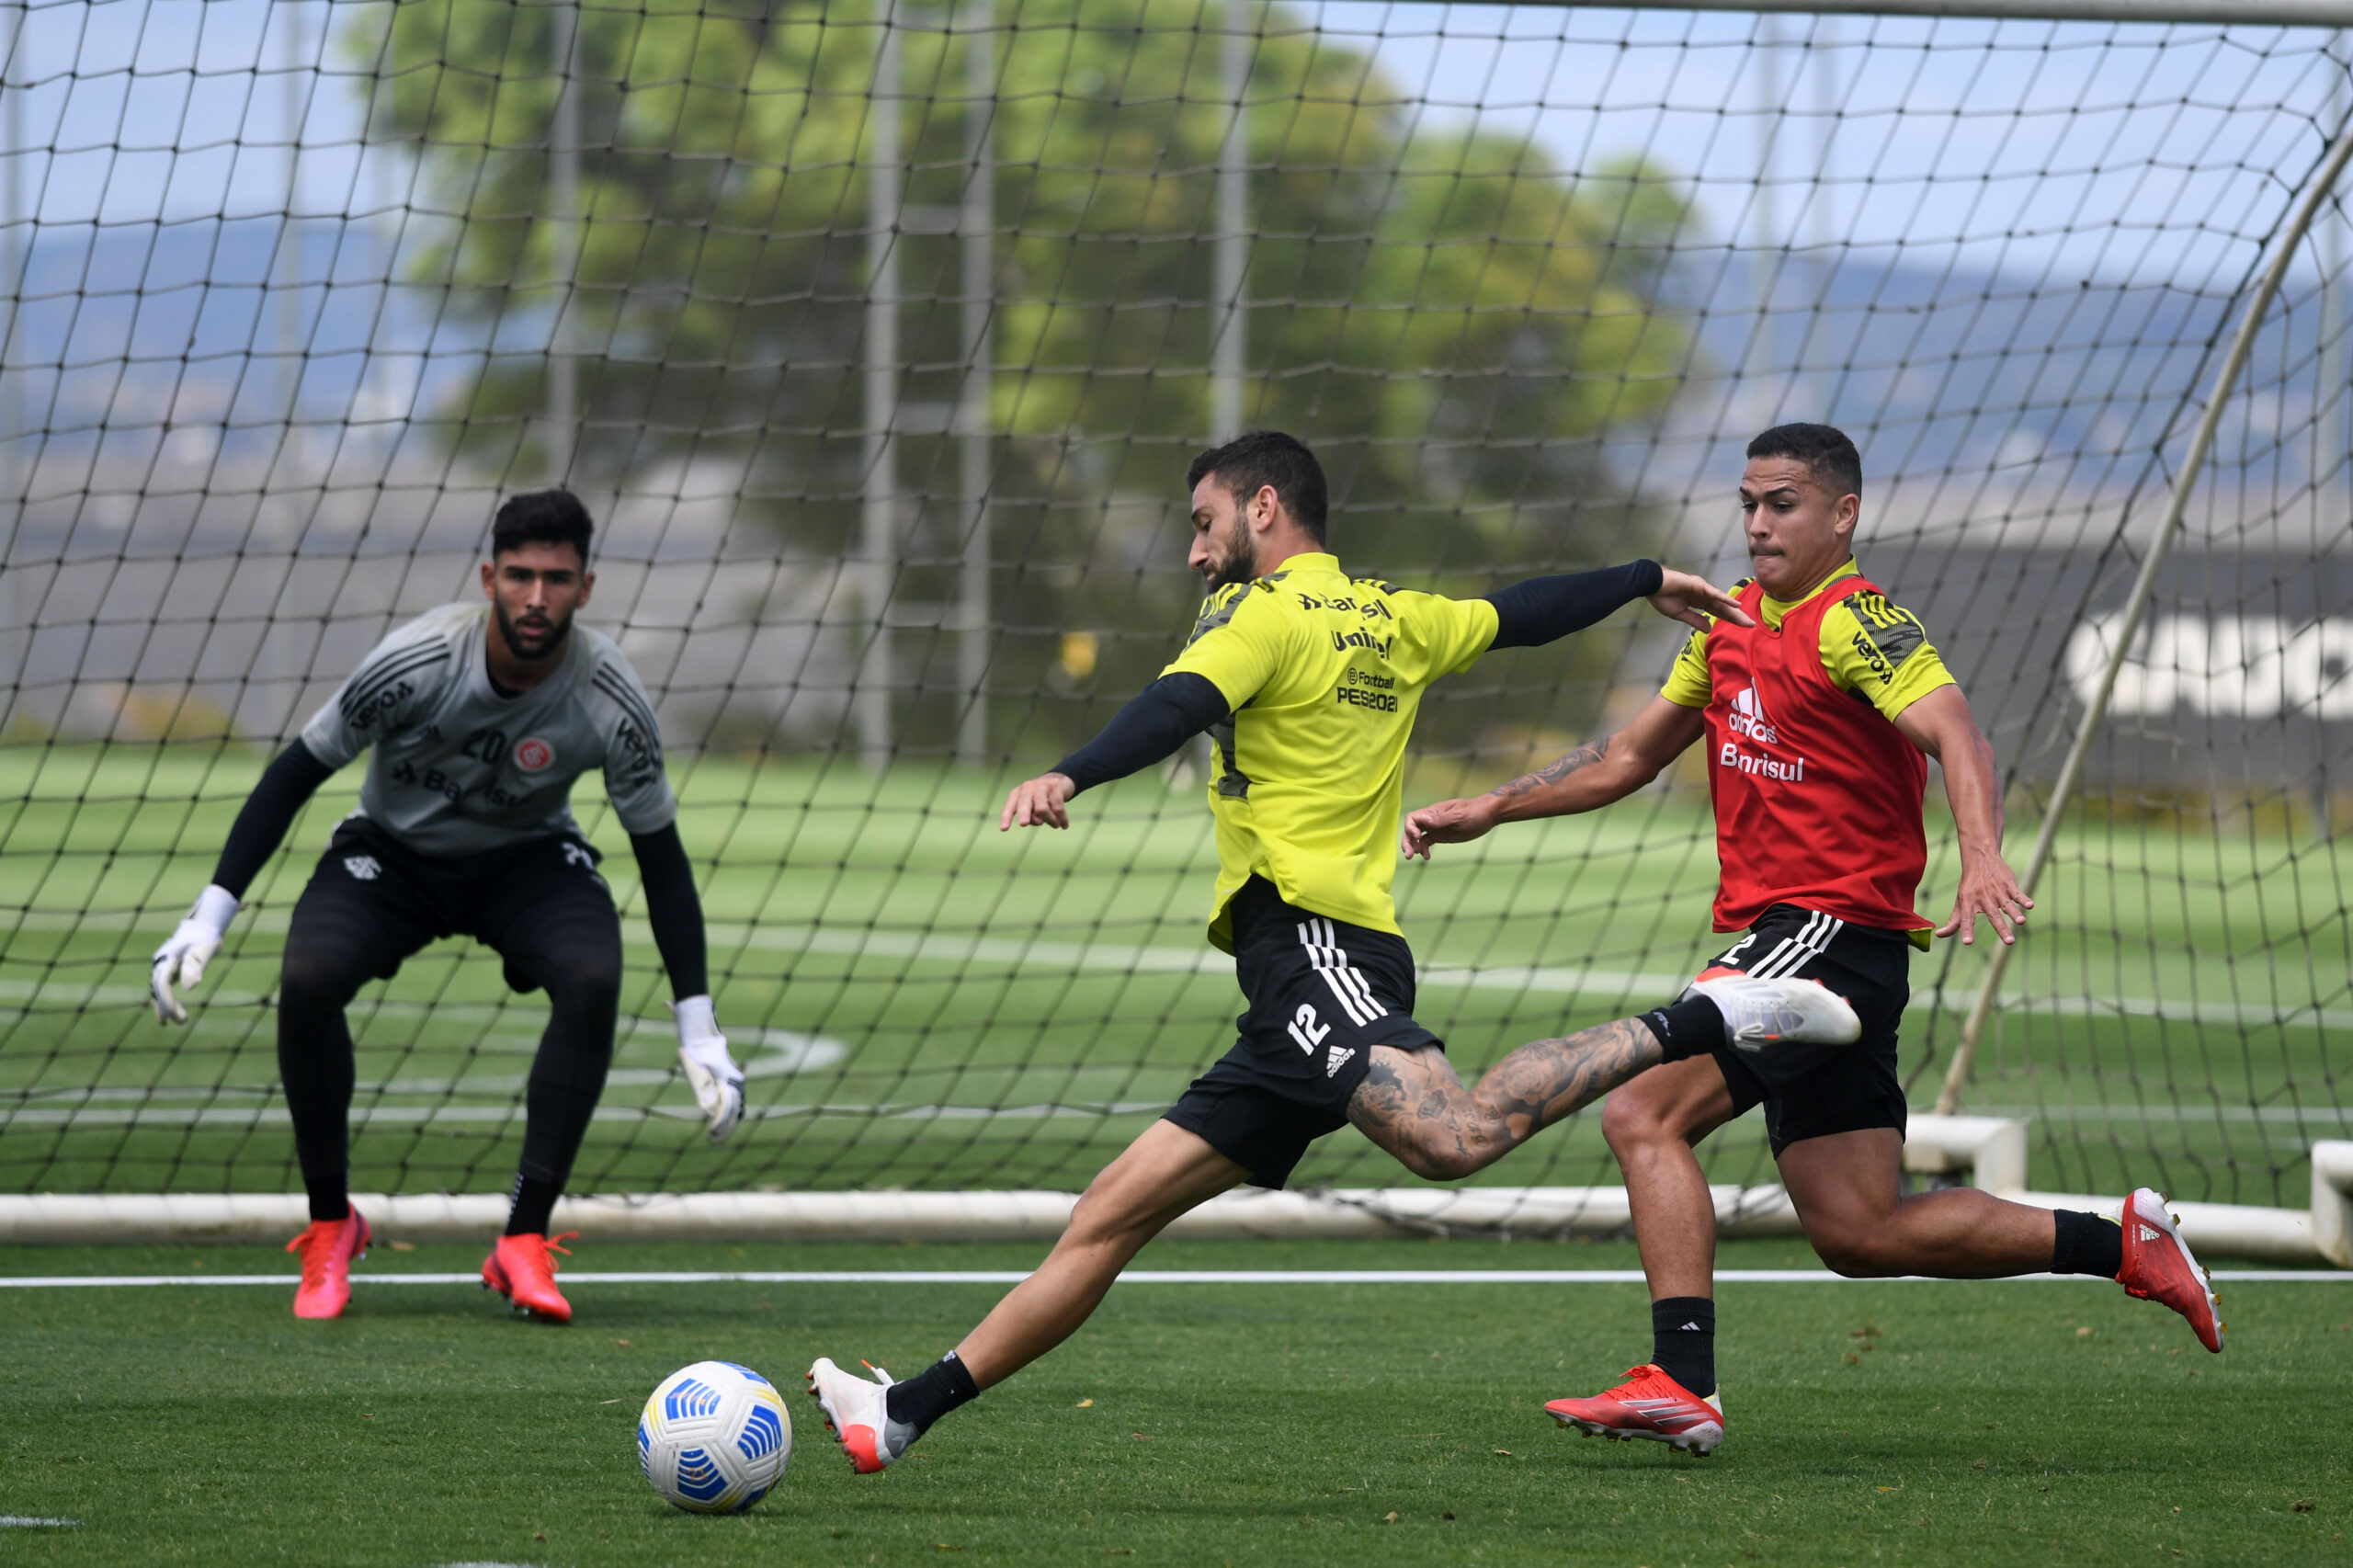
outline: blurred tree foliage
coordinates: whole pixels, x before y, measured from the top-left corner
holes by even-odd
[[[582,369],[577,483],[609,488],[666,464],[735,476],[745,526],[774,528],[797,556],[838,560],[855,547],[858,515],[868,187],[881,6],[732,0],[591,0],[578,8],[573,58],[583,222],[556,222],[550,143],[561,88],[559,6],[521,0],[408,0],[381,32],[346,43],[369,68],[372,138],[412,144],[419,165],[404,276],[445,290],[448,319],[492,346],[442,426],[475,459],[525,481],[540,474],[547,351],[559,305]],[[1688,324],[1659,299],[1688,205],[1662,174],[1632,165],[1563,171],[1524,137],[1422,112],[1365,51],[1278,6],[1232,13],[1251,37],[1246,422],[1290,429],[1314,444],[1333,475],[1336,545],[1352,569],[1470,591],[1511,575],[1640,553],[1644,513],[1606,473],[1597,438],[1663,412],[1689,345]],[[999,87],[990,102],[967,95],[964,12],[901,0],[901,144],[910,206],[952,207],[968,181],[967,116],[986,113],[995,187],[993,689],[995,746],[1051,754],[1157,669],[1187,626],[1199,585],[1184,573],[1183,464],[1208,437],[1216,168],[1232,111],[1219,83],[1225,6],[1196,0],[1001,0],[985,32]],[[961,361],[957,239],[915,223],[899,236],[904,400],[952,401]],[[1600,652],[1517,655],[1477,695],[1427,709],[1425,744],[1460,745],[1496,721],[1574,728],[1590,719]],[[895,592],[904,605],[949,601],[964,525],[950,442],[913,436],[899,442],[907,540]],[[904,733],[943,744],[952,731],[952,650],[942,638],[906,705]],[[1076,676],[1062,634],[1073,627],[1100,633]]]

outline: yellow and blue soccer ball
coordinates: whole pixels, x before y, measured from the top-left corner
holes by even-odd
[[[700,1513],[737,1513],[752,1507],[781,1480],[790,1455],[791,1425],[783,1401],[773,1385],[749,1368],[723,1361],[701,1361],[677,1370],[656,1387],[642,1411],[637,1432],[638,1451],[646,1478],[658,1494],[680,1509]]]

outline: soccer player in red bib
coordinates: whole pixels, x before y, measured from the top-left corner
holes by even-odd
[[[1933,934],[1971,941],[1980,915],[2007,943],[2032,905],[2001,855],[2001,799],[1992,750],[1919,621],[1860,574],[1850,547],[1860,512],[1861,460],[1848,437],[1830,426],[1791,423],[1750,442],[1739,496],[1754,574],[1735,592],[1753,627],[1719,618],[1687,642],[1662,692],[1623,729],[1477,799],[1446,801],[1408,813],[1401,838],[1407,856],[1481,836],[1499,824],[1596,810],[1639,789],[1704,735],[1721,867],[1714,929],[1743,934],[1699,972],[1700,983],[1732,974],[1816,980],[1849,1000],[1864,1027],[1858,1047],[1790,1047],[1766,1055],[1726,1049],[1719,1013],[1686,996],[1647,1017],[1677,1056],[1700,1034],[1706,1046],[1614,1089],[1603,1110],[1604,1134],[1622,1165],[1654,1308],[1654,1357],[1603,1394],[1547,1404],[1561,1424],[1612,1437],[1645,1437],[1706,1454],[1724,1435],[1714,1367],[1713,1207],[1693,1145],[1760,1103],[1773,1155],[1815,1251],[1847,1277],[1995,1278],[2045,1270],[2105,1275],[2183,1313],[2209,1350],[2221,1350],[2222,1331],[2209,1285],[2154,1191],[2134,1191],[2119,1219],[2014,1204],[1971,1187],[1904,1195],[1900,1156],[1907,1108],[1895,1067],[1910,953],[1927,948],[1932,923],[1914,909],[1927,855],[1922,817],[1928,756],[1939,759],[1960,840],[1962,873],[1950,916]]]

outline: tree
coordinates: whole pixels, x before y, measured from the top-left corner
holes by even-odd
[[[412,0],[351,49],[373,62],[372,134],[409,142],[434,223],[404,256],[405,276],[446,289],[450,317],[505,342],[449,412],[450,437],[483,460],[529,474],[554,311],[568,299],[568,342],[583,358],[581,476],[606,484],[647,463],[697,457],[741,465],[745,507],[808,549],[839,552],[852,540],[863,478],[858,388],[876,17],[814,4],[644,0],[579,9],[572,55],[583,222],[558,222],[550,194],[563,7],[483,0]],[[1416,117],[1374,62],[1273,9],[1264,12],[1250,74],[1249,422],[1291,429],[1318,447],[1332,472],[1347,559],[1367,570],[1479,583],[1503,563],[1571,562],[1624,551],[1642,518],[1595,455],[1601,433],[1663,412],[1688,334],[1657,302],[1667,254],[1688,210],[1665,178],[1639,165],[1563,171],[1525,141]],[[1130,628],[1096,676],[1116,696],[1156,667],[1196,586],[1176,571],[1182,465],[1207,435],[1215,172],[1230,114],[1217,70],[1225,7],[1195,0],[999,0],[995,103],[968,103],[958,17],[902,0],[902,138],[911,206],[953,204],[966,180],[965,115],[990,112],[996,227],[994,425],[1004,437],[993,483],[1000,556],[998,686],[1041,676],[1063,627]],[[954,237],[909,231],[901,244],[906,398],[952,399],[961,353]],[[921,489],[900,592],[945,597],[955,510],[925,472],[953,473],[942,441],[904,440],[904,481]],[[1064,712],[1032,744],[1048,750],[1088,717]]]

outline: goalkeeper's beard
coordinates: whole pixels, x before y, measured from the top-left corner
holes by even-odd
[[[550,618],[551,629],[535,650],[525,640],[516,620],[509,616],[503,605],[493,599],[494,612],[507,650],[516,658],[529,664],[536,664],[553,657],[561,651],[568,636],[572,617],[568,614],[561,619]]]

